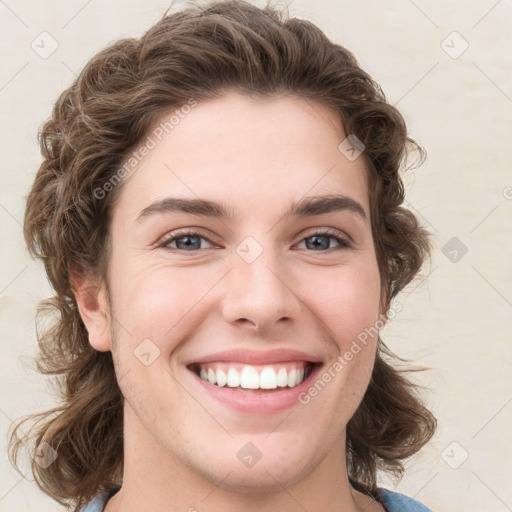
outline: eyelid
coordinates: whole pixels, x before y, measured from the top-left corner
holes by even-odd
[[[337,229],[333,228],[328,228],[316,227],[309,230],[308,229],[305,233],[301,234],[301,242],[305,238],[316,235],[327,235],[342,239],[348,243],[352,243],[352,238],[347,234]]]
[[[166,234],[154,245],[157,247],[161,247],[165,248],[171,242],[182,237],[189,236],[198,236],[201,238],[203,238],[213,245],[218,245],[213,241],[211,236],[206,234],[201,228],[184,228]],[[178,249],[173,249],[173,250],[182,252]],[[193,251],[182,251],[185,252],[195,252]]]
[[[318,252],[323,253],[327,253],[337,249],[347,249],[353,247],[353,241],[350,236],[339,230],[332,228],[328,228],[314,227],[300,234],[300,238],[294,245],[304,242],[306,239],[316,235],[319,236],[325,236],[334,238],[338,240],[339,246]],[[197,236],[204,239],[209,243],[213,245],[219,245],[212,241],[210,236],[205,234],[200,228],[184,228],[181,230],[174,231],[165,235],[157,242],[156,246],[162,248],[177,252],[190,253],[196,253],[210,248],[187,251],[179,249],[172,249],[168,247],[168,244],[182,237],[189,236]]]
[[[341,242],[340,247],[327,249],[326,251],[310,251],[312,252],[329,253],[333,250],[340,249],[348,249],[353,247],[353,241],[351,237],[343,232],[339,230],[332,228],[326,228],[316,227],[301,234],[301,237],[298,243],[302,243],[305,239],[316,235],[319,236],[323,236],[332,237],[337,239]]]

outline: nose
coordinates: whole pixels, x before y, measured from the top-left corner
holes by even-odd
[[[270,249],[266,249],[251,263],[236,253],[233,256],[234,264],[224,283],[222,310],[225,320],[231,324],[240,326],[262,334],[270,330],[293,324],[299,317],[302,306],[299,297],[299,284],[290,270]]]

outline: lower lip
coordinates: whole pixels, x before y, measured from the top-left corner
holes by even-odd
[[[247,413],[270,414],[282,411],[300,403],[299,399],[299,395],[307,390],[316,375],[319,371],[321,365],[315,365],[307,379],[300,384],[292,388],[284,388],[280,391],[271,390],[267,393],[247,393],[227,387],[220,387],[202,379],[192,371],[188,370],[199,383],[213,398],[226,405],[236,410]]]

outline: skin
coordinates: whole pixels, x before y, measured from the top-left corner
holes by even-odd
[[[279,413],[256,415],[237,411],[210,398],[183,363],[214,352],[236,348],[262,351],[275,348],[293,348],[320,357],[329,368],[366,327],[373,326],[383,312],[380,303],[380,280],[371,230],[365,163],[362,157],[350,162],[337,148],[346,136],[334,111],[290,95],[258,100],[230,92],[218,99],[200,102],[141,162],[128,179],[113,210],[108,286],[95,276],[74,283],[77,301],[94,349],[112,352],[119,384],[124,395],[125,459],[123,487],[107,504],[106,512],[128,512],[138,510],[233,512],[238,511],[383,511],[382,506],[350,487],[345,461],[345,427],[364,395],[374,363],[377,339],[373,337],[308,405],[299,404]],[[167,196],[209,199],[225,203],[238,217],[224,220],[185,213],[158,213],[137,221],[140,212],[150,204]],[[293,201],[324,194],[343,194],[362,204],[367,220],[348,210],[302,218],[282,217]],[[311,236],[329,227],[352,242],[348,249],[327,235],[328,249],[311,249]],[[156,243],[182,228],[193,228],[202,236],[187,250],[183,239],[160,248]],[[253,263],[247,263],[235,250],[247,236],[252,236],[264,251]],[[133,353],[145,338],[159,348],[161,354],[147,367]],[[238,451],[249,441],[263,454],[257,464],[247,469],[236,456]]]

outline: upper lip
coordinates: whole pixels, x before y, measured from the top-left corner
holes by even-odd
[[[202,364],[210,362],[235,362],[244,363],[250,365],[260,365],[300,361],[305,361],[309,363],[317,363],[321,362],[318,358],[310,354],[292,349],[275,349],[263,351],[259,351],[243,349],[233,349],[214,353],[192,360],[187,364],[194,364],[192,363]]]

